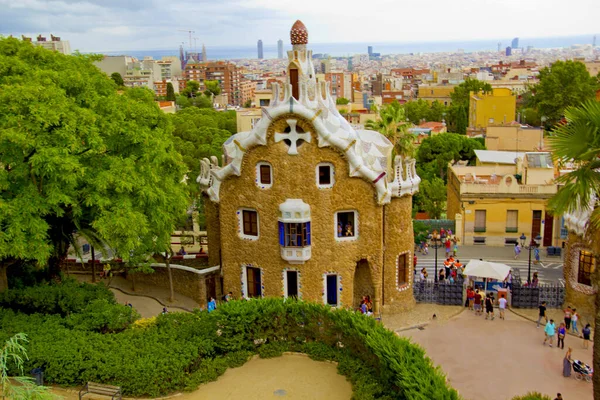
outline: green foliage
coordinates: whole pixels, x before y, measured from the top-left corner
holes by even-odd
[[[481,92],[488,93],[492,92],[492,88],[490,84],[476,79],[468,79],[454,88],[453,92],[451,94],[452,103],[449,108],[448,119],[448,124],[451,131],[461,134],[465,134],[468,126],[468,118],[470,95],[471,92]]]
[[[349,104],[350,100],[343,97],[338,97],[336,100],[336,105],[345,105]]]
[[[101,301],[111,305],[115,304],[114,296],[107,287],[102,284],[94,285],[83,283],[78,283],[73,280],[65,280],[61,284],[53,283],[43,285],[14,289],[9,289],[0,293],[0,307],[11,309],[17,312],[28,314],[40,313],[45,314],[57,314],[63,316],[81,312],[87,308],[92,301]]]
[[[551,397],[548,396],[538,392],[528,392],[526,395],[522,396],[516,396],[511,399],[513,400],[551,400]]]
[[[379,119],[375,121],[369,119],[364,126],[368,129],[374,130],[382,134],[391,141],[394,146],[395,153],[404,157],[413,157],[415,152],[415,148],[412,135],[408,133],[408,125],[405,119],[405,110],[396,100],[392,103],[382,107],[379,111]]]
[[[555,214],[560,215],[567,213],[572,213],[578,210],[594,208],[589,221],[600,229],[600,207],[594,204],[595,199],[600,199],[600,143],[600,103],[595,101],[589,101],[578,107],[568,107],[565,112],[567,123],[557,125],[549,138],[549,142],[553,156],[561,166],[566,163],[574,162],[577,169],[562,175],[556,180],[560,184],[560,188],[554,197],[549,201],[549,205]]]
[[[119,94],[113,81],[94,66],[88,57],[62,55],[13,38],[0,39],[0,152],[3,161],[0,170],[0,227],[0,263],[4,264],[18,260],[30,260],[49,267],[55,271],[78,233],[86,232],[111,248],[121,250],[126,260],[132,254],[153,251],[162,251],[168,247],[175,222],[185,211],[189,202],[181,181],[184,175],[184,164],[173,146],[168,117],[155,105],[153,93],[145,88],[129,89]]]
[[[124,82],[122,77],[120,73],[116,72],[115,72],[111,74],[111,78],[119,88],[124,86]]]
[[[213,98],[214,96],[218,96],[221,92],[220,82],[216,80],[207,80],[203,83],[205,84],[205,89],[204,93],[206,97]]]
[[[252,106],[252,101],[253,100],[249,99],[245,102],[244,101],[243,107],[246,108],[251,108]]]
[[[212,109],[213,105],[212,98],[201,93],[199,91],[200,84],[195,81],[191,80],[186,83],[186,87],[180,93],[176,100],[176,104],[181,108],[195,107],[200,108],[208,108]]]
[[[426,241],[428,236],[428,227],[424,222],[417,220],[413,220],[413,226],[414,240],[415,244],[419,244],[422,242]]]
[[[419,398],[428,399],[459,399],[456,391],[448,387],[440,370],[434,367],[421,348],[387,330],[373,319],[354,312],[333,309],[323,305],[279,299],[265,299],[248,301],[235,301],[221,305],[215,312],[173,313],[159,316],[155,323],[142,329],[134,328],[117,333],[101,334],[90,330],[69,329],[64,319],[57,315],[51,316],[16,314],[9,310],[0,309],[0,340],[4,340],[15,332],[27,332],[31,339],[30,359],[24,363],[24,367],[45,366],[47,382],[74,387],[88,380],[121,386],[127,396],[159,396],[183,389],[194,390],[198,385],[215,379],[228,368],[241,365],[255,352],[267,357],[277,355],[284,351],[299,351],[308,353],[313,359],[338,361],[338,371],[348,377],[353,384],[354,398],[367,399]]]
[[[416,158],[417,162],[417,171],[419,175],[423,180],[432,181],[436,176],[446,181],[447,166],[450,161],[467,160],[471,163],[475,161],[475,155],[474,150],[481,149],[485,149],[481,141],[453,133],[440,134],[424,139],[418,149]]]
[[[428,213],[430,219],[440,219],[443,212],[445,211],[447,194],[446,186],[443,180],[437,177],[433,177],[431,181],[425,180],[422,181],[420,186],[422,205],[423,209]]]
[[[430,103],[423,99],[417,99],[419,100],[406,102],[403,106],[405,110],[406,116],[410,122],[417,125],[424,121],[433,121],[440,122],[444,119],[446,119],[449,112],[449,108],[437,100],[430,104]]]
[[[125,305],[117,304],[106,299],[96,299],[91,302],[79,313],[70,315],[67,319],[67,325],[73,329],[78,329],[106,333],[119,332],[124,330],[130,326],[133,321],[137,320],[140,316],[133,308]]]
[[[200,172],[200,160],[204,158],[214,156],[220,158],[222,151],[222,145],[229,137],[237,131],[236,124],[236,116],[235,111],[227,111],[223,112],[210,109],[201,109],[193,107],[181,110],[170,116],[174,129],[173,134],[175,147],[182,156],[185,163],[188,169],[188,177],[193,183]]]
[[[578,106],[588,100],[594,100],[596,90],[600,87],[598,78],[590,76],[584,64],[578,61],[569,60],[565,61],[556,61],[550,67],[546,67],[539,71],[539,83],[531,89],[533,93],[532,100],[540,115],[547,117],[549,126],[553,125],[560,120],[566,108],[572,106]]]
[[[167,87],[166,100],[169,101],[176,101],[176,98],[173,85],[171,82],[169,82],[167,83]]]

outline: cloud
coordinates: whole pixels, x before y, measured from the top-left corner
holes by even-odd
[[[600,8],[595,0],[571,0],[566,10],[562,0],[460,0],[451,3],[445,0],[430,0],[426,2],[399,2],[395,0],[319,0],[183,0],[174,1],[153,0],[0,0],[0,35],[32,35],[52,33],[72,42],[71,47],[85,52],[94,51],[177,48],[183,42],[189,47],[189,35],[179,30],[193,30],[198,43],[204,43],[208,46],[250,46],[260,39],[267,43],[275,43],[277,39],[288,37],[290,27],[297,18],[303,20],[309,30],[311,43],[350,42],[404,42],[493,39],[511,36],[532,37],[582,34],[592,33],[597,25],[594,18]],[[555,13],[555,9],[564,9],[563,13]]]

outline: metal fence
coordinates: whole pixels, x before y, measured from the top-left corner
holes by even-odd
[[[565,287],[561,284],[545,284],[539,285],[535,288],[523,285],[523,283],[518,271],[516,268],[513,272],[513,285],[511,293],[511,306],[517,308],[536,308],[544,301],[547,303],[547,308],[559,308],[563,306],[565,295]]]
[[[463,305],[463,292],[464,290],[462,282],[450,283],[447,281],[440,282],[428,281],[420,281],[416,280],[414,283],[413,294],[417,302],[428,303],[434,303],[444,305]]]

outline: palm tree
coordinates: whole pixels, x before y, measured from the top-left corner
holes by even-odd
[[[365,125],[366,129],[374,130],[381,133],[390,140],[394,147],[395,153],[404,157],[414,157],[415,149],[412,135],[408,133],[408,125],[406,121],[405,109],[396,101],[392,103],[382,107],[378,110],[380,118],[377,120],[368,120]],[[377,111],[376,106],[374,111]]]
[[[584,103],[579,107],[568,107],[565,112],[566,123],[559,124],[552,134],[549,140],[553,155],[560,165],[569,162],[575,163],[576,169],[558,178],[558,183],[563,185],[549,203],[550,207],[556,215],[573,212],[579,209],[593,209],[590,219],[590,225],[586,232],[586,240],[591,243],[594,232],[598,241],[597,235],[600,230],[600,102],[590,101]],[[593,358],[593,366],[596,371],[600,371],[600,289],[596,295],[595,303],[596,307]],[[598,289],[600,281],[600,246],[597,242],[592,248],[596,262],[596,266],[592,281],[593,286]],[[594,399],[600,399],[600,374],[593,374]]]

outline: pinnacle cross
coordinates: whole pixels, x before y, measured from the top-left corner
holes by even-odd
[[[290,128],[290,133],[275,133],[274,139],[276,143],[286,139],[290,141],[290,146],[288,152],[289,155],[298,155],[297,144],[299,140],[303,140],[310,143],[311,141],[311,136],[310,132],[301,133],[296,130],[297,120],[290,119],[286,120]]]

